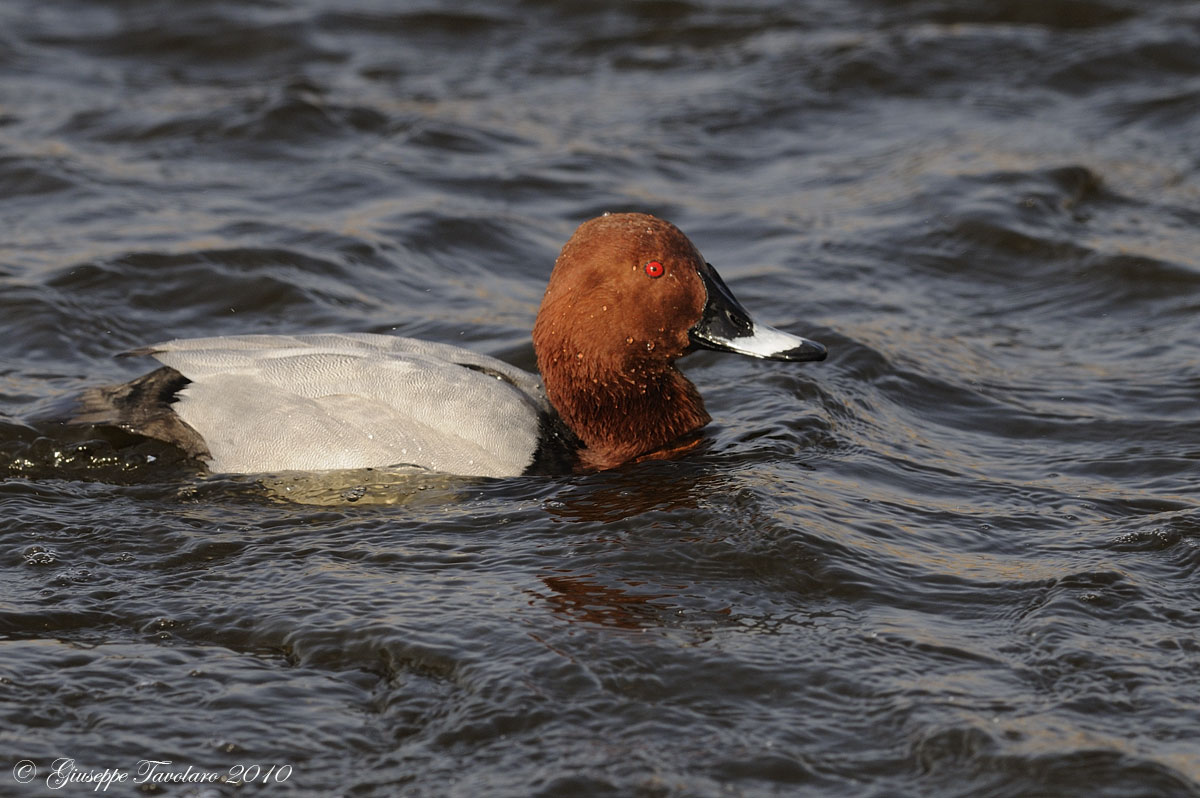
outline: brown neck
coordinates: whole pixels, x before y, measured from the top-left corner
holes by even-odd
[[[694,385],[670,364],[630,364],[607,373],[588,373],[575,364],[573,368],[562,367],[568,355],[564,353],[561,360],[553,357],[538,357],[548,397],[564,421],[586,446],[579,453],[581,463],[588,469],[607,469],[660,449],[707,424],[711,420]]]

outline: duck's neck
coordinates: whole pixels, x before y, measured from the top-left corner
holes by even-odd
[[[588,369],[586,363],[570,362],[571,355],[563,353],[538,357],[548,397],[562,419],[585,446],[578,453],[583,468],[603,470],[660,450],[706,425],[711,419],[695,386],[671,365],[661,363],[634,363],[604,370]]]

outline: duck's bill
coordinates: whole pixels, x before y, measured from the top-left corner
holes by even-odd
[[[693,330],[691,336],[693,343],[699,347],[714,350],[731,352],[763,359],[786,361],[821,361],[827,357],[827,349],[822,344],[763,325],[752,323],[749,335],[728,338],[717,335],[703,334]]]
[[[707,268],[700,270],[708,295],[702,318],[688,331],[694,346],[720,351],[726,351],[764,359],[788,361],[818,361],[826,359],[827,351],[822,344],[754,322],[749,314],[733,295],[713,267],[706,263]]]

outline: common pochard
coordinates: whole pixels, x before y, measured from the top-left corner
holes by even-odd
[[[621,213],[596,217],[579,226],[557,258],[532,332],[540,378],[500,360],[451,345],[380,334],[249,335],[167,341],[127,354],[153,356],[165,366],[126,384],[92,389],[84,393],[75,422],[115,426],[178,446],[217,473],[252,473],[414,465],[441,472],[492,477],[610,469],[633,460],[666,456],[691,444],[710,419],[696,387],[674,367],[676,359],[700,347],[772,360],[813,362],[827,357],[823,345],[755,322],[687,237],[675,225],[647,214]]]

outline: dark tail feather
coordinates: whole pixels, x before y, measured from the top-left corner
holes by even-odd
[[[79,398],[77,408],[69,423],[116,427],[140,435],[162,441],[181,448],[188,456],[195,458],[207,458],[211,456],[201,436],[177,416],[171,408],[177,393],[191,381],[171,367],[162,367],[127,383],[87,389]]]

